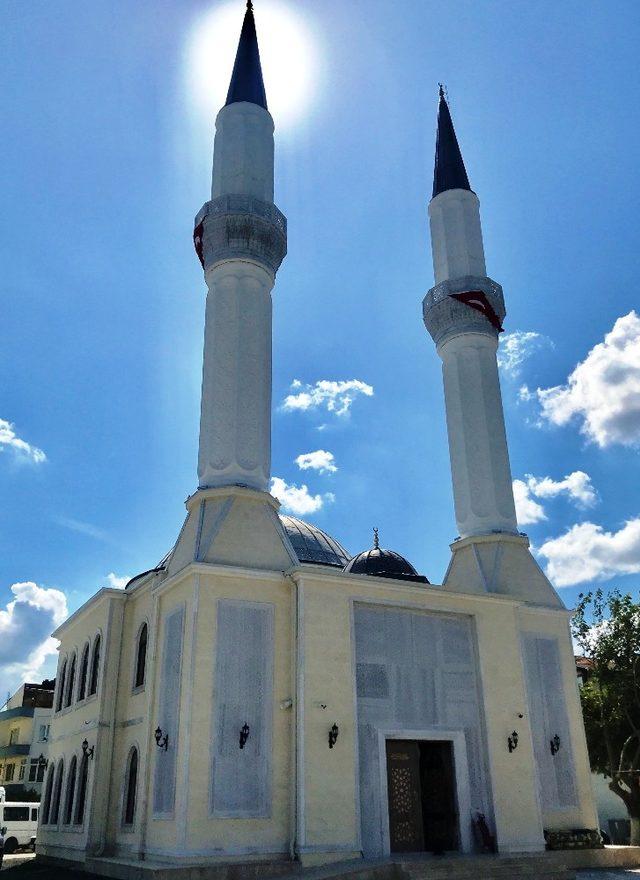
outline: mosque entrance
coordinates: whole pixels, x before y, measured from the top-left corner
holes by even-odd
[[[459,849],[457,821],[455,776],[453,753],[453,743],[449,741],[406,740],[386,739],[386,746],[390,843],[390,852],[426,852],[441,853]]]

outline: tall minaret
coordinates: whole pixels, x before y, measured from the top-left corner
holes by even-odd
[[[440,91],[433,193],[429,211],[435,283],[423,302],[424,321],[442,359],[448,435],[457,526],[461,537],[503,533],[518,534],[496,355],[501,322],[506,314],[501,286],[486,276],[478,197],[471,189],[454,130],[448,105],[441,86]]]
[[[270,476],[271,430],[272,289],[278,269],[286,253],[286,219],[274,204],[274,123],[267,108],[252,3],[248,0],[226,103],[216,118],[211,198],[196,216],[194,240],[208,287],[206,311],[198,471],[200,489],[237,485],[268,492]]]

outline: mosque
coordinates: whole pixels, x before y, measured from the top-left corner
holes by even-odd
[[[287,248],[287,220],[274,203],[274,122],[267,108],[252,3],[248,2],[226,104],[217,115],[211,196],[196,216],[194,240],[207,288],[197,490],[186,500],[186,519],[173,548],[159,564],[131,579],[124,590],[102,588],[53,633],[61,644],[38,842],[39,855],[116,876],[114,864],[168,864],[185,867],[245,864],[307,866],[408,853],[536,853],[575,828],[594,834],[597,826],[567,612],[517,526],[496,356],[505,309],[502,287],[486,274],[478,200],[469,183],[446,98],[440,91],[433,191],[429,209],[435,284],[423,301],[424,322],[442,361],[457,533],[443,585],[431,584],[402,556],[377,544],[352,557],[337,540],[306,521],[279,514],[279,501],[270,494],[272,289]]]

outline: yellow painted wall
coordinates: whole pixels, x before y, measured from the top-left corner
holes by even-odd
[[[294,835],[296,799],[304,820],[297,832],[297,849],[308,860],[357,854],[360,845],[352,626],[353,602],[380,602],[401,608],[471,616],[476,631],[478,670],[486,717],[486,741],[498,840],[502,851],[542,848],[542,823],[547,827],[592,827],[596,825],[565,611],[536,609],[502,596],[449,592],[435,587],[338,574],[327,569],[310,567],[290,578],[283,574],[191,565],[166,584],[154,575],[127,594],[116,595],[111,591],[95,602],[64,630],[61,651],[80,650],[87,636],[103,632],[103,670],[98,696],[54,715],[50,757],[80,755],[82,738],[96,746],[89,787],[92,818],[79,830],[42,831],[39,842],[51,852],[81,855],[84,848],[122,854],[139,852],[181,858],[287,852]],[[273,706],[272,808],[269,819],[221,819],[208,816],[213,714],[217,603],[221,598],[273,604],[275,644]],[[560,641],[581,807],[563,815],[539,814],[519,639],[523,630],[556,635]],[[153,735],[157,722],[164,619],[180,603],[185,607],[178,742],[175,817],[155,818],[152,811],[154,767],[158,752]],[[139,748],[139,780],[135,823],[132,830],[121,827],[127,757],[133,743]],[[144,619],[150,626],[145,686],[136,691],[133,686],[137,634]],[[303,702],[298,707],[293,652],[298,605],[303,620],[298,649],[303,666]],[[303,726],[304,771],[297,796],[294,740],[297,716]],[[506,741],[513,728],[519,732],[519,748],[510,755]],[[336,748],[328,749],[328,731],[334,722],[340,727]],[[280,708],[287,699],[293,701],[291,708]]]

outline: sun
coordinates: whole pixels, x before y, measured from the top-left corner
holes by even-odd
[[[268,107],[279,127],[288,126],[302,116],[311,96],[315,63],[315,46],[306,25],[298,13],[276,0],[255,0],[254,9]],[[202,15],[196,23],[190,35],[186,55],[189,94],[197,110],[208,117],[215,115],[225,102],[244,13],[242,0],[218,6]]]

